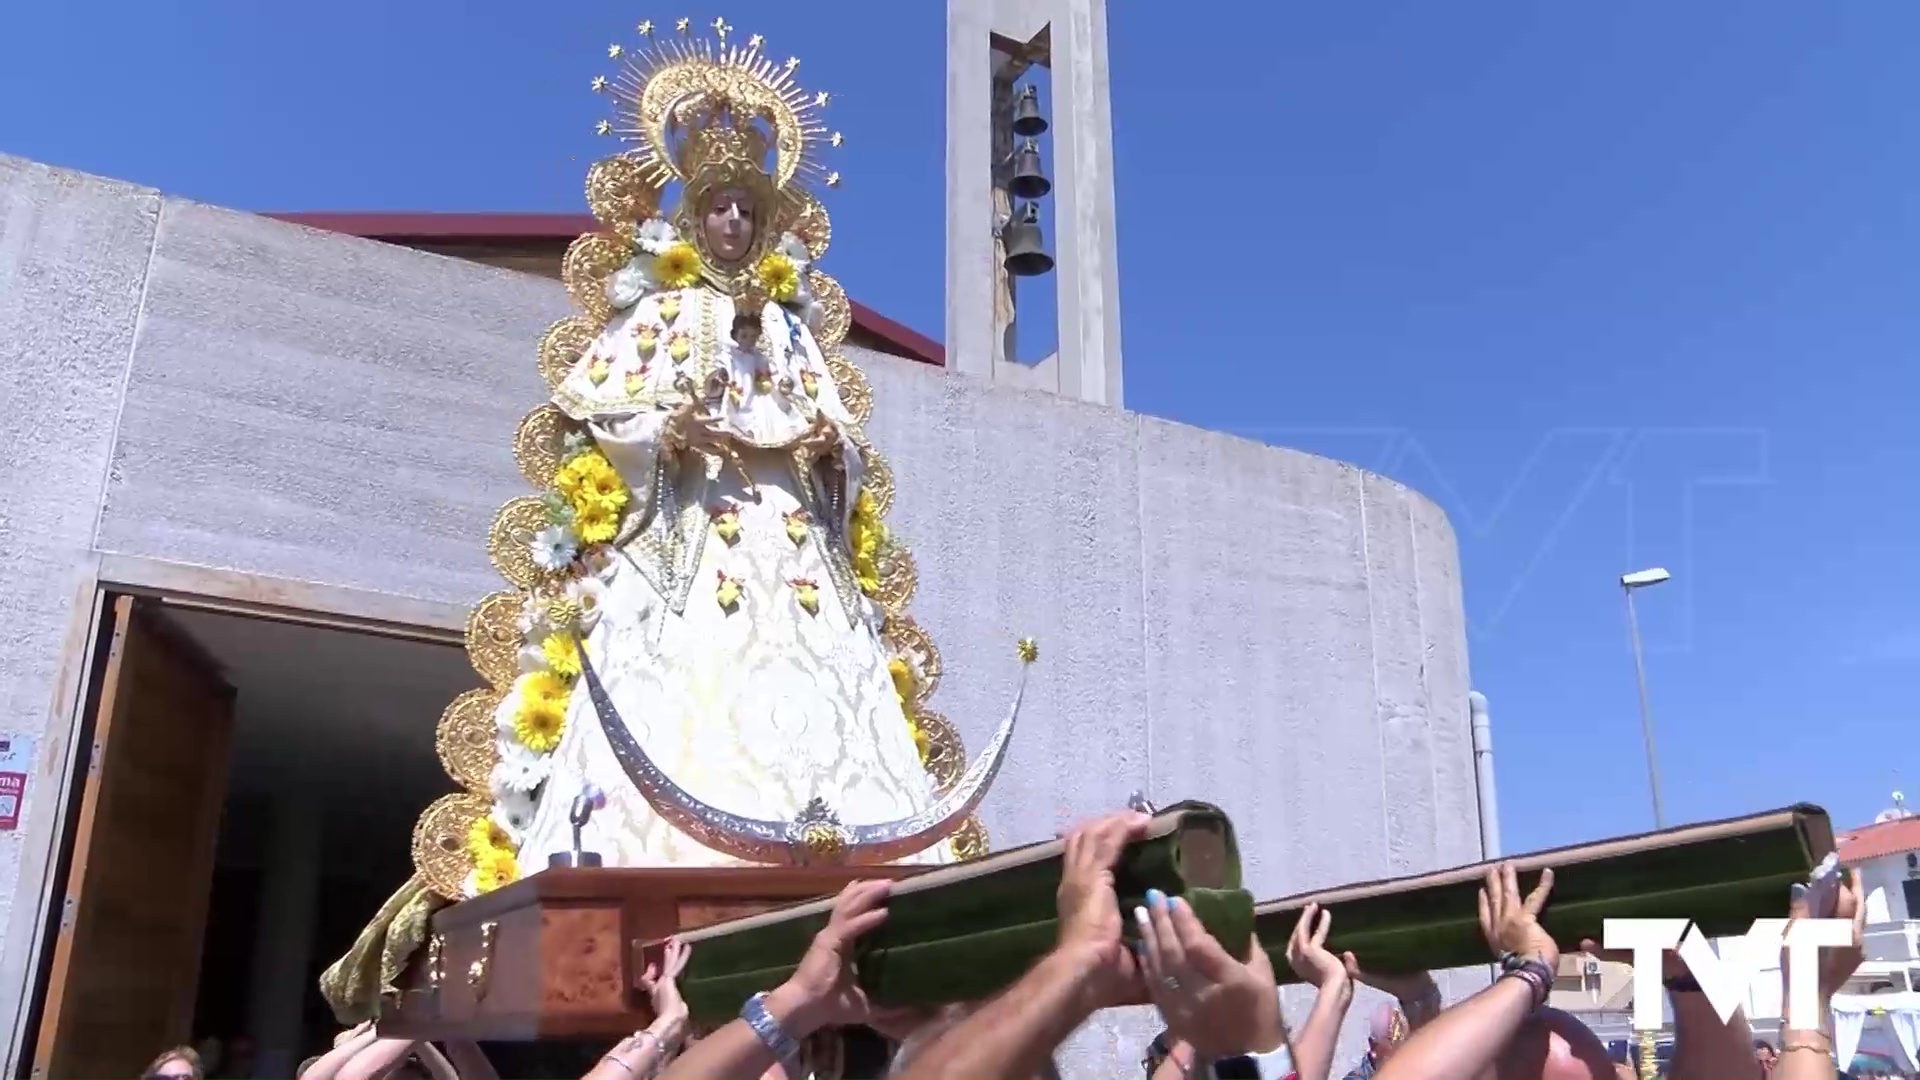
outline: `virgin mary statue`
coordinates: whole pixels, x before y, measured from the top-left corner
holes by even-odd
[[[947,861],[985,846],[971,814],[1001,761],[1014,713],[970,769],[950,728],[926,703],[939,672],[938,652],[903,610],[912,588],[913,563],[882,522],[893,481],[861,429],[871,400],[863,375],[836,350],[850,323],[844,292],[816,266],[831,229],[806,180],[840,181],[814,155],[841,144],[820,122],[828,97],[801,91],[793,70],[761,55],[761,41],[697,40],[682,35],[646,45],[615,78],[593,82],[617,100],[615,130],[637,145],[593,167],[588,200],[606,228],[581,238],[567,254],[566,283],[581,313],[553,327],[541,347],[552,398],[524,421],[515,445],[523,471],[543,492],[508,504],[491,533],[491,556],[515,589],[482,602],[469,628],[469,652],[493,687],[455,701],[439,732],[443,760],[468,791],[430,807],[416,834],[416,861],[429,887],[447,898],[478,895],[558,862],[625,866],[819,862]]]

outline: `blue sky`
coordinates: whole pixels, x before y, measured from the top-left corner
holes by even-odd
[[[1110,19],[1129,407],[1331,455],[1388,473],[1435,497],[1450,513],[1462,548],[1474,682],[1493,700],[1506,845],[1516,851],[1639,829],[1650,819],[1618,574],[1660,563],[1676,576],[1640,603],[1669,818],[1693,820],[1813,799],[1854,824],[1881,808],[1899,770],[1915,786],[1913,682],[1920,669],[1920,567],[1914,557],[1920,322],[1919,6],[1902,3],[1503,3],[1114,4]],[[611,40],[682,10],[586,0],[546,8],[488,0],[337,0],[321,8],[225,1],[15,5],[0,85],[0,150],[123,178],[210,202],[260,210],[579,210],[582,171],[607,145],[589,133],[601,105],[586,89]],[[942,328],[943,4],[849,0],[834,5],[736,3],[718,10],[802,59],[809,84],[834,91],[848,185],[835,200],[835,272],[864,303],[937,336]]]

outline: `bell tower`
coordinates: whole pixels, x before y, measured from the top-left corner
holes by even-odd
[[[994,382],[1046,390],[1115,408],[1123,404],[1105,0],[947,0],[947,355],[953,368]],[[1056,348],[1043,357],[1021,357],[1022,298],[1027,298],[1027,341],[1050,337],[1034,322],[1050,318],[1057,324]],[[1049,134],[1053,160],[1048,162],[1041,136]],[[1038,302],[1050,289],[1055,303]]]

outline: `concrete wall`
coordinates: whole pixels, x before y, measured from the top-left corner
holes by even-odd
[[[1252,888],[1263,896],[1468,862],[1478,858],[1461,593],[1453,534],[1439,509],[1406,487],[1340,463],[1041,393],[1011,391],[890,357],[858,353],[876,391],[873,437],[893,462],[901,491],[891,520],[917,553],[922,582],[912,610],[941,646],[948,674],[935,702],[977,745],[1006,704],[1018,635],[1041,641],[1023,732],[984,813],[998,845],[1033,841],[1143,789],[1160,802],[1195,796],[1221,803],[1238,821]],[[0,161],[0,666],[12,732],[41,739],[21,831],[0,835],[0,919],[8,927],[0,967],[0,1031],[9,1027],[36,933],[40,881],[73,707],[76,606],[99,563],[123,556],[445,605],[466,605],[497,586],[481,544],[496,506],[523,490],[508,449],[516,422],[543,394],[533,361],[535,338],[567,305],[556,282],[314,231],[2,157]],[[1094,1025],[1073,1044],[1069,1075],[1130,1073],[1148,1031],[1146,1018]]]

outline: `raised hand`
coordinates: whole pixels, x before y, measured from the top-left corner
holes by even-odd
[[[1853,928],[1852,945],[1842,948],[1825,948],[1820,951],[1818,982],[1820,1000],[1824,1003],[1843,987],[1864,960],[1864,937],[1866,914],[1865,893],[1860,871],[1853,868],[1841,881],[1834,895],[1834,908],[1825,917],[1850,920]],[[1789,918],[1794,920],[1823,916],[1810,908],[1810,894],[1805,888],[1796,888],[1789,903]],[[1790,986],[1790,950],[1783,950],[1781,960],[1783,987]]]
[[[823,1026],[847,1026],[866,1023],[871,1009],[851,967],[853,942],[885,921],[887,914],[885,905],[892,885],[888,880],[853,881],[837,895],[828,924],[815,937],[787,984],[798,992],[807,1015],[794,1027],[809,1032]]]
[[[1139,1000],[1138,966],[1123,942],[1119,901],[1115,891],[1113,868],[1127,845],[1140,837],[1150,819],[1146,815],[1130,811],[1101,818],[1076,827],[1066,836],[1061,879],[1056,894],[1059,929],[1058,951],[1077,955],[1089,962],[1089,985],[1098,1007]]]
[[[1171,1036],[1193,1045],[1196,1061],[1204,1062],[1246,1054],[1267,1054],[1279,1048],[1287,1039],[1281,1019],[1277,983],[1269,960],[1257,937],[1250,939],[1246,960],[1236,959],[1211,937],[1185,902],[1149,891],[1147,906],[1134,911],[1143,943],[1142,954],[1149,995],[1161,1014]]]
[[[1501,863],[1489,868],[1478,898],[1478,915],[1483,936],[1497,958],[1512,954],[1540,961],[1551,971],[1557,970],[1559,950],[1549,934],[1539,925],[1538,917],[1550,895],[1554,877],[1552,869],[1545,869],[1534,891],[1522,897],[1518,884],[1516,872],[1510,863]]]
[[[648,994],[656,1018],[682,1022],[689,1016],[689,1010],[677,985],[677,978],[683,972],[690,957],[691,948],[677,938],[669,938],[661,964],[648,966],[640,980],[641,986]]]
[[[1286,948],[1285,957],[1290,968],[1307,983],[1324,991],[1350,981],[1350,973],[1339,958],[1325,948],[1331,925],[1331,913],[1310,902],[1303,910],[1291,934]]]

